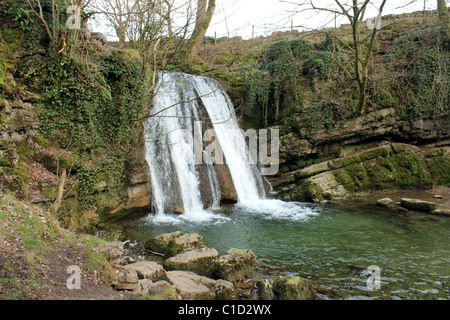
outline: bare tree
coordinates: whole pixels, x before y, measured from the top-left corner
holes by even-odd
[[[50,29],[48,22],[44,19],[44,14],[40,0],[26,0],[26,1],[32,10],[42,23],[50,40],[53,40],[55,34],[51,32]],[[55,0],[52,0],[52,9],[53,23],[55,20],[55,15],[56,17],[55,8]]]
[[[81,42],[80,39],[81,34],[78,29],[81,29],[81,20],[83,20],[81,13],[85,5],[89,4],[90,0],[50,0],[46,1],[38,0],[25,0],[31,10],[42,24],[50,41],[50,46],[54,48],[58,48],[58,53],[64,53],[67,47],[69,42],[74,42],[78,44]],[[77,28],[72,28],[69,24],[69,22],[76,22]],[[63,26],[69,26],[69,30]],[[74,7],[78,9],[73,10]],[[59,47],[63,47],[60,50]]]
[[[140,1],[128,0],[97,0],[91,4],[91,9],[95,10],[92,14],[99,13],[103,14],[114,29],[121,45],[125,45],[127,39],[126,35],[126,31],[129,27],[131,22],[131,17],[136,8]]]
[[[196,19],[195,28],[187,44],[184,59],[191,60],[198,54],[198,50],[209,26],[212,18],[215,12],[216,4],[215,0],[198,0],[197,7],[197,12]]]
[[[360,114],[364,114],[366,109],[366,92],[368,80],[369,67],[369,63],[372,57],[373,49],[379,26],[375,24],[368,37],[369,41],[367,47],[364,43],[367,38],[363,38],[363,29],[362,25],[368,5],[376,5],[369,0],[333,0],[329,6],[324,5],[322,1],[309,0],[295,1],[287,1],[281,0],[282,2],[296,5],[295,13],[310,10],[317,12],[327,12],[334,15],[346,17],[351,24],[352,32],[353,44],[346,47],[353,52],[353,61],[354,65],[353,78],[357,85],[358,93],[357,103]],[[381,0],[378,8],[380,17],[387,0]]]

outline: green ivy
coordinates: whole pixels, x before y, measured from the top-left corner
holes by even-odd
[[[119,196],[125,187],[130,150],[135,147],[133,140],[138,135],[140,114],[150,106],[148,99],[140,97],[139,89],[141,85],[141,67],[138,63],[127,61],[116,55],[109,55],[87,64],[73,57],[56,56],[50,57],[39,66],[38,74],[42,74],[41,79],[41,105],[38,114],[41,126],[41,132],[47,137],[55,137],[63,146],[67,146],[80,157],[81,168],[77,169],[76,174],[79,182],[78,187],[79,200],[83,207],[98,206],[98,190],[94,189],[98,183],[104,181],[108,187],[106,191]]]
[[[310,131],[313,131],[321,129],[325,129],[329,131],[335,127],[339,122],[345,119],[346,112],[345,108],[328,100],[322,100],[321,102],[308,108],[306,112],[308,119],[304,119],[308,123]]]
[[[450,80],[449,76],[450,54],[449,49],[447,44],[449,40],[440,34],[439,29],[430,25],[425,27],[411,30],[404,33],[393,41],[393,46],[389,53],[384,57],[383,61],[388,69],[386,72],[398,72],[402,74],[398,81],[383,86],[386,92],[390,91],[392,96],[396,96],[400,97],[399,104],[403,106],[402,110],[405,116],[412,120],[429,117],[448,125],[448,120],[450,100]]]
[[[303,100],[301,81],[305,79],[336,79],[344,74],[342,67],[348,65],[349,59],[332,37],[328,36],[325,40],[315,46],[310,42],[304,39],[284,40],[275,43],[268,47],[264,54],[261,67],[247,72],[245,78],[247,98],[246,103],[260,109],[263,116],[262,123],[265,126],[279,122],[287,104],[283,101],[284,97],[289,97],[291,105],[301,105]]]

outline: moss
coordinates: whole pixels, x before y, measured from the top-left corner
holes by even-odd
[[[29,144],[25,142],[20,142],[15,148],[16,151],[19,155],[21,160],[26,163],[30,163],[34,162],[35,151],[33,150]]]
[[[30,137],[32,141],[36,143],[40,146],[46,148],[51,146],[52,145],[52,141],[50,139],[43,137],[45,136],[39,135],[34,135]]]
[[[11,173],[19,177],[24,183],[28,183],[30,178],[30,174],[28,170],[28,169],[23,162],[20,163],[15,166],[15,167],[11,169]]]
[[[402,207],[412,210],[428,212],[431,212],[437,209],[437,204],[433,202],[429,202],[413,199],[401,199],[401,203]]]
[[[283,300],[310,300],[314,298],[315,292],[314,284],[310,281],[297,276],[288,276],[286,277],[280,277],[276,279],[273,284],[273,289],[278,299]]]
[[[171,270],[190,271],[202,276],[211,277],[217,272],[218,265],[217,258],[213,256],[205,257],[189,261],[186,263],[182,262],[182,263],[177,262],[170,259],[164,260],[163,265],[164,269]]]
[[[181,296],[171,287],[169,283],[160,283],[159,286],[155,287],[152,288],[149,293],[143,295],[143,298],[149,300],[178,300]]]
[[[437,185],[450,187],[450,156],[436,156],[438,157],[433,157],[426,160],[426,162],[433,180],[433,182]]]
[[[303,199],[307,201],[324,201],[323,194],[322,195],[323,190],[318,186],[312,182],[310,181],[306,181],[308,182],[303,183],[300,187],[296,189],[296,193],[298,194],[298,198]]]
[[[406,151],[407,147],[406,145],[400,144],[392,144],[391,146],[392,150],[396,153],[401,153]]]
[[[434,185],[430,174],[428,173],[426,164],[420,160],[418,156],[414,154],[410,153],[400,153],[392,157],[393,163],[396,168],[396,183],[399,188],[410,189],[427,189]]]
[[[168,244],[166,248],[164,250],[164,256],[167,258],[172,257],[176,255],[182,251],[182,250],[181,246],[177,245],[172,239]]]
[[[0,156],[0,167],[9,167],[11,166],[10,161],[6,158],[2,156]]]

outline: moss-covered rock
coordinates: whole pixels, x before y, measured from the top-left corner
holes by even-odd
[[[175,289],[169,282],[165,281],[162,281],[164,280],[149,284],[146,291],[143,296],[147,299],[150,300],[182,300],[181,294],[180,296]]]
[[[165,260],[163,263],[164,268],[167,270],[175,270],[190,271],[200,275],[207,276],[211,276],[214,272],[217,259],[220,256],[216,249],[204,248],[196,249],[182,253]]]
[[[437,204],[433,202],[430,202],[416,199],[402,198],[401,200],[401,204],[404,208],[412,210],[430,212],[436,210],[437,206]]]
[[[146,249],[150,250],[164,254],[165,258],[168,258],[184,252],[196,249],[205,248],[209,247],[207,243],[204,241],[203,237],[196,233],[184,234],[179,231],[175,231],[177,232],[163,234],[153,238],[147,241],[145,245]]]
[[[180,230],[175,232],[162,234],[158,236],[152,238],[148,240],[145,244],[145,248],[156,252],[163,253],[170,242],[171,241],[177,237],[181,236],[183,234]]]
[[[281,178],[279,182],[274,184],[275,188],[281,191],[281,196],[284,200],[297,201],[312,201],[316,202],[345,196],[352,193],[379,190],[408,189],[428,189],[435,185],[450,185],[450,152],[444,148],[434,150],[427,153],[417,147],[406,144],[393,143],[342,158],[331,160],[302,169]]]
[[[316,292],[314,284],[310,280],[302,278],[298,276],[287,276],[283,277],[279,277],[274,280],[272,287],[276,298],[280,300],[312,300]]]
[[[225,255],[222,256],[218,259],[216,267],[215,274],[218,278],[224,279],[233,282],[244,281],[252,277],[254,271],[256,256],[251,250],[247,249],[236,249],[234,248],[227,251]]]

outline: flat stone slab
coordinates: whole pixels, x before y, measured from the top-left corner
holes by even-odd
[[[124,252],[124,243],[122,242],[109,242],[102,246],[92,249],[95,252],[100,253],[104,253],[109,261],[114,261],[120,259]]]
[[[140,287],[137,271],[123,267],[117,270],[116,271],[116,275],[114,281],[112,282],[112,286],[117,290],[124,290],[135,291],[140,289]]]
[[[166,279],[166,273],[163,267],[159,264],[155,262],[149,261],[139,261],[125,266],[126,269],[130,269],[135,271],[140,279],[148,279],[154,282]]]
[[[431,212],[437,209],[437,203],[431,202],[415,199],[402,198],[401,201],[401,206],[407,209],[421,211],[427,212]]]
[[[201,276],[189,271],[167,271],[167,277],[169,282],[173,287],[182,297],[185,300],[193,299],[194,300],[209,300],[217,298],[218,299],[227,299],[234,290],[234,286],[231,282],[224,280],[214,280],[207,277]]]
[[[198,275],[192,272],[184,271],[167,271],[167,277],[170,284],[172,284],[176,291],[181,295],[183,299],[188,300],[211,300],[215,299],[215,294],[209,288],[215,286],[215,281]]]
[[[174,270],[191,271],[201,275],[210,275],[214,266],[215,260],[220,256],[216,249],[210,248],[201,248],[182,253],[168,259],[163,262],[163,265],[166,270]]]
[[[394,205],[395,205],[395,203],[392,199],[388,198],[384,198],[377,200],[377,204],[382,207],[388,207]]]

